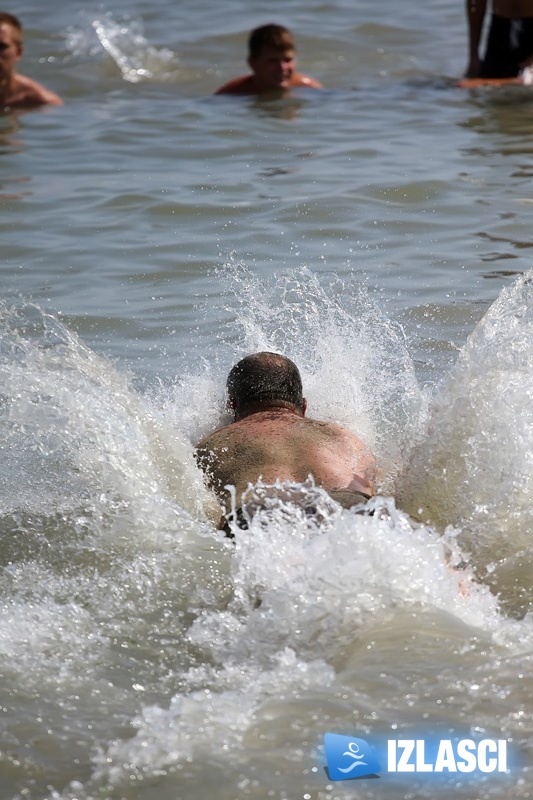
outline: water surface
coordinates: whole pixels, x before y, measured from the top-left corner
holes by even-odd
[[[330,800],[337,798],[527,798],[532,787],[531,548],[533,341],[531,284],[531,96],[527,90],[463,92],[452,86],[466,64],[466,29],[461,5],[404,3],[393,16],[386,2],[297,2],[278,11],[265,2],[94,3],[53,1],[44,16],[38,3],[25,6],[26,52],[21,68],[65,97],[65,107],[0,118],[0,192],[3,250],[0,307],[1,436],[0,539],[2,614],[0,618],[1,796],[7,800],[258,798]],[[215,530],[217,511],[194,464],[191,450],[200,437],[224,421],[224,378],[235,360],[257,348],[283,351],[300,365],[311,415],[345,424],[374,448],[385,476],[375,517],[361,517],[336,509],[320,532],[293,509],[281,508],[232,547]],[[510,774],[436,781],[420,776],[328,783],[322,737],[326,730],[371,739],[436,735],[508,738]],[[296,32],[300,66],[328,88],[275,102],[211,96],[216,87],[245,69],[245,39],[251,27],[276,19]]]

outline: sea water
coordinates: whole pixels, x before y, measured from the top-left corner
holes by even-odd
[[[452,86],[466,64],[464,9],[440,1],[423,10],[409,2],[392,14],[387,3],[296,3],[278,10],[264,3],[117,3],[25,6],[26,52],[20,68],[62,94],[65,107],[0,118],[3,259],[0,307],[0,558],[0,795],[7,800],[274,798],[527,798],[532,794],[531,567],[533,332],[532,321],[530,96],[525,90],[460,92]],[[382,478],[372,517],[337,509],[315,488],[324,519],[321,526],[283,503],[231,545],[216,530],[218,509],[193,461],[193,443],[225,421],[224,379],[236,359],[261,348],[284,352],[300,365],[311,417],[340,422],[365,440],[377,455]],[[506,739],[509,774],[431,778],[424,774],[333,783],[328,777],[322,738],[327,731],[372,740],[437,736]],[[272,103],[211,96],[219,84],[244,70],[246,32],[255,25],[275,20],[291,27],[297,36],[300,67],[326,84],[327,90]]]

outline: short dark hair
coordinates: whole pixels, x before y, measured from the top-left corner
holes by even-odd
[[[282,26],[274,24],[267,24],[254,29],[250,34],[248,41],[248,45],[249,57],[253,59],[258,57],[264,48],[270,48],[284,52],[291,49],[295,49],[295,44],[293,35],[288,29]]]
[[[7,12],[0,12],[0,25],[3,24],[10,25],[16,32],[19,43],[22,39],[22,25],[19,19],[15,16]]]
[[[235,405],[236,411],[252,404],[279,402],[287,403],[296,407],[301,411],[303,404],[302,381],[298,367],[287,357],[271,352],[259,352],[245,357],[236,364],[230,372],[227,381],[227,387],[228,395]]]

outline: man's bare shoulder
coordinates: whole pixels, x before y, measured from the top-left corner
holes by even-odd
[[[336,423],[330,422],[323,422],[308,420],[314,424],[313,438],[326,440],[329,446],[334,446],[338,453],[350,458],[356,458],[360,463],[363,470],[375,471],[375,458],[372,452],[366,443],[350,430]]]
[[[58,106],[63,105],[63,101],[59,96],[36,81],[24,75],[17,75],[15,81],[12,92],[6,99],[5,104],[11,107],[28,107],[44,105],[54,105]]]
[[[233,424],[229,424],[221,427],[205,436],[199,441],[195,447],[195,451],[202,450],[208,450],[227,437],[229,431],[233,428]]]
[[[305,420],[308,425],[315,430],[328,438],[343,441],[360,441],[351,431],[337,423],[333,422],[312,419],[306,417]]]

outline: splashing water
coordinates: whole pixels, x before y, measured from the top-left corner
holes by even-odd
[[[71,28],[68,33],[68,45],[71,52],[77,57],[87,55],[95,56],[100,54],[103,49],[117,66],[124,80],[133,83],[149,80],[164,80],[175,75],[179,64],[176,54],[165,48],[157,48],[149,44],[145,37],[141,21],[129,18],[119,22],[109,12],[89,22],[93,32],[92,36],[86,28],[77,29]]]
[[[441,526],[450,523],[461,527],[463,545],[472,551],[478,570],[516,613],[524,613],[530,604],[529,589],[523,581],[533,566],[532,530],[533,519],[533,272],[529,272],[503,291],[470,336],[445,386],[433,402],[427,435],[415,450],[401,489],[406,509]]]
[[[409,733],[419,725],[510,736],[526,764],[532,758],[533,724],[529,685],[533,632],[531,617],[515,620],[501,615],[496,597],[463,566],[465,534],[484,533],[487,553],[472,548],[471,567],[490,552],[492,518],[510,491],[517,519],[522,511],[530,462],[529,415],[516,419],[531,388],[531,285],[526,277],[504,291],[466,345],[429,417],[400,328],[387,318],[363,288],[301,271],[265,280],[231,264],[212,278],[221,282],[222,318],[212,359],[202,365],[191,345],[191,371],[169,388],[141,396],[129,377],[92,351],[55,318],[32,304],[0,308],[1,435],[4,455],[0,501],[0,588],[4,610],[0,625],[0,664],[5,684],[0,693],[9,743],[4,756],[7,796],[16,796],[30,775],[35,796],[50,798],[163,798],[287,798],[308,794],[318,800],[340,796],[325,780],[319,742],[324,732]],[[284,352],[300,365],[312,415],[348,425],[377,451],[389,487],[401,471],[402,505],[412,504],[447,529],[443,537],[429,524],[416,522],[388,496],[373,499],[374,516],[361,516],[324,502],[322,527],[287,503],[254,517],[249,531],[230,545],[214,529],[209,512],[211,500],[192,458],[192,444],[224,419],[223,384],[228,369],[241,355],[261,348]],[[516,769],[505,784],[455,782],[453,795],[467,800],[527,796],[528,769]],[[358,788],[354,797],[398,798],[404,789],[394,780]],[[490,471],[494,435],[506,488],[501,495]],[[509,548],[527,547],[525,528],[516,523]],[[448,798],[451,784],[431,786],[432,797]],[[429,785],[410,783],[413,796],[426,796]]]
[[[245,267],[229,262],[221,272],[214,271],[214,278],[223,280],[228,286],[224,310],[227,321],[220,324],[219,341],[226,352],[229,343],[233,350],[232,363],[215,364],[215,376],[223,387],[230,365],[248,353],[263,350],[280,352],[294,360],[301,372],[309,416],[339,422],[361,437],[376,454],[384,474],[384,491],[392,492],[395,475],[402,465],[423,426],[426,398],[417,383],[413,365],[401,328],[383,314],[368,292],[357,281],[341,280],[334,275],[321,280],[308,269],[267,279],[254,277]],[[195,431],[198,439],[211,428],[207,426]]]

